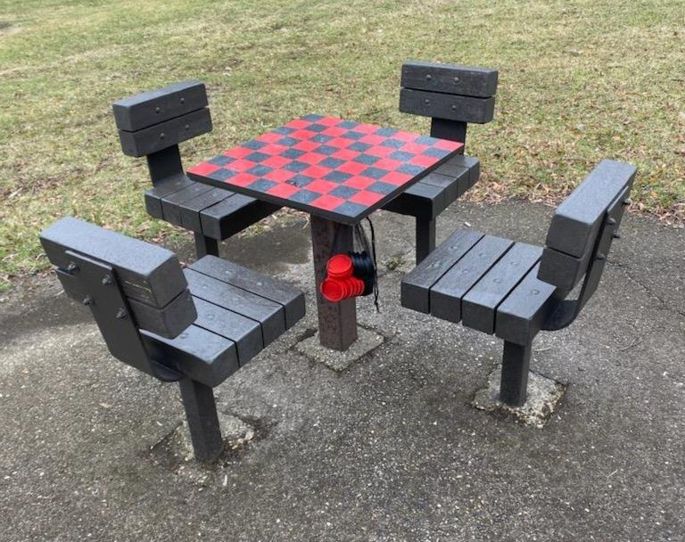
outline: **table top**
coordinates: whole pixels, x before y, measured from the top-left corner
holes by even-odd
[[[463,144],[404,131],[327,116],[307,115],[196,165],[187,170],[188,177],[196,181],[233,190],[271,203],[294,208],[341,223],[354,224],[384,205],[460,150]]]

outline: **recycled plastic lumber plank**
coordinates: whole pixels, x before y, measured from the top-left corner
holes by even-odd
[[[208,106],[208,101],[205,85],[198,81],[190,80],[173,84],[163,88],[142,93],[119,100],[113,104],[113,111],[117,127],[122,130],[134,132]]]
[[[162,364],[169,365],[170,360],[174,362],[173,368],[181,372],[188,377],[209,386],[213,387],[218,385],[239,368],[235,344],[226,338],[194,325],[191,325],[177,337],[173,339],[169,339],[144,331],[140,331],[147,351],[152,359]]]
[[[485,235],[477,231],[468,229],[463,229],[455,232],[424,259],[419,266],[403,277],[401,284],[401,303],[403,307],[426,313],[431,312],[430,299],[430,288],[475,245]]]
[[[202,232],[202,226],[200,214],[201,211],[218,203],[226,199],[233,194],[229,191],[217,188],[212,189],[197,196],[185,202],[181,206],[181,225],[185,228],[197,232]]]
[[[119,134],[122,150],[127,156],[139,157],[153,153],[213,130],[209,109],[204,108],[134,132],[129,132],[120,130]]]
[[[285,311],[282,305],[275,302],[190,269],[186,269],[185,272],[193,297],[197,297],[221,306],[258,322],[262,326],[263,341],[265,346],[277,339],[285,330]]]
[[[215,239],[224,239],[246,228],[262,218],[268,216],[280,208],[276,205],[256,200],[255,198],[241,194],[234,194],[220,202],[201,211],[200,216],[203,235]]]
[[[490,334],[494,333],[495,327],[496,308],[539,260],[542,254],[542,248],[523,243],[515,243],[513,247],[474,285],[462,299],[461,309],[462,323],[466,326]]]
[[[492,120],[494,116],[495,97],[483,98],[444,94],[403,88],[400,92],[400,101],[399,110],[403,112],[432,117],[476,123],[486,123]]]
[[[403,63],[401,74],[401,86],[408,88],[468,96],[487,97],[495,95],[498,81],[498,70],[454,64],[440,64],[414,60]]]
[[[499,306],[497,310],[495,326],[495,335],[507,341],[521,345],[528,344],[535,336],[550,313],[556,306],[556,287],[537,278],[540,263],[530,270],[524,278]]]
[[[202,258],[191,265],[190,269],[204,274],[234,286],[253,293],[282,305],[285,311],[286,330],[291,327],[305,315],[305,300],[302,292],[283,282],[223,259],[210,255]]]
[[[182,221],[181,217],[183,205],[188,201],[213,189],[209,186],[198,183],[193,183],[185,187],[162,198],[162,207],[164,220],[178,226],[182,226]]]
[[[197,309],[198,317],[193,324],[235,342],[239,365],[242,366],[260,352],[264,346],[262,336],[261,327],[259,323],[223,307],[198,298],[193,298]]]
[[[430,310],[432,315],[453,322],[459,322],[461,318],[461,301],[463,297],[513,245],[512,241],[497,237],[486,235],[478,241],[466,255],[446,272],[430,289]]]
[[[556,250],[577,257],[581,257],[593,241],[596,233],[607,209],[617,196],[627,186],[632,184],[636,171],[635,167],[629,164],[608,160],[602,160],[599,164],[573,192],[557,207],[551,222],[546,241],[547,246]]]
[[[172,194],[188,186],[193,182],[183,175],[177,175],[160,182],[145,192],[145,204],[147,212],[152,216],[163,220],[162,198]]]
[[[59,268],[66,269],[70,263],[65,251],[72,250],[114,266],[125,295],[129,298],[159,308],[163,308],[187,288],[187,283],[175,254],[167,249],[128,237],[72,217],[66,217],[56,222],[41,233],[41,242],[50,261]]]

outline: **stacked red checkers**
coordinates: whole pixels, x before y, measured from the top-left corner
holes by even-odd
[[[337,254],[329,259],[327,266],[327,275],[321,285],[321,292],[324,298],[329,302],[336,303],[348,298],[362,295],[365,289],[365,284],[363,280],[355,276],[352,259],[348,254]]]

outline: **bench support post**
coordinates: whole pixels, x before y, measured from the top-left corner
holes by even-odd
[[[211,255],[219,257],[219,242],[215,239],[203,235],[195,231],[194,236],[197,259],[199,259],[207,255]]]
[[[521,406],[526,402],[529,367],[532,347],[531,342],[525,345],[521,345],[505,341],[504,344],[499,400],[511,406]]]
[[[217,458],[223,450],[223,440],[221,434],[213,391],[211,387],[205,385],[187,378],[179,381],[182,400],[184,406],[195,456],[198,461],[204,462],[211,461]]]
[[[422,218],[416,218],[416,263],[417,265],[423,261],[435,248],[436,242],[436,220],[435,218],[427,220]]]
[[[353,227],[311,215],[311,230],[316,289],[320,343],[325,347],[341,351],[346,350],[357,338],[356,298],[350,298],[338,303],[330,303],[324,299],[320,291],[320,286],[326,275],[326,268],[328,260],[334,253],[344,253],[353,250]]]
[[[456,141],[465,144],[467,132],[467,123],[458,121],[435,118],[431,118],[431,128],[430,133],[431,137]],[[461,148],[460,154],[464,154],[464,147]]]

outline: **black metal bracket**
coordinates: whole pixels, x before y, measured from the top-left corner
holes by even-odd
[[[145,348],[137,326],[113,268],[109,265],[68,249],[65,253],[69,259],[68,268],[56,270],[58,277],[68,295],[90,308],[109,350],[114,357],[134,367],[163,381],[177,381],[183,377],[180,373],[151,359]]]

